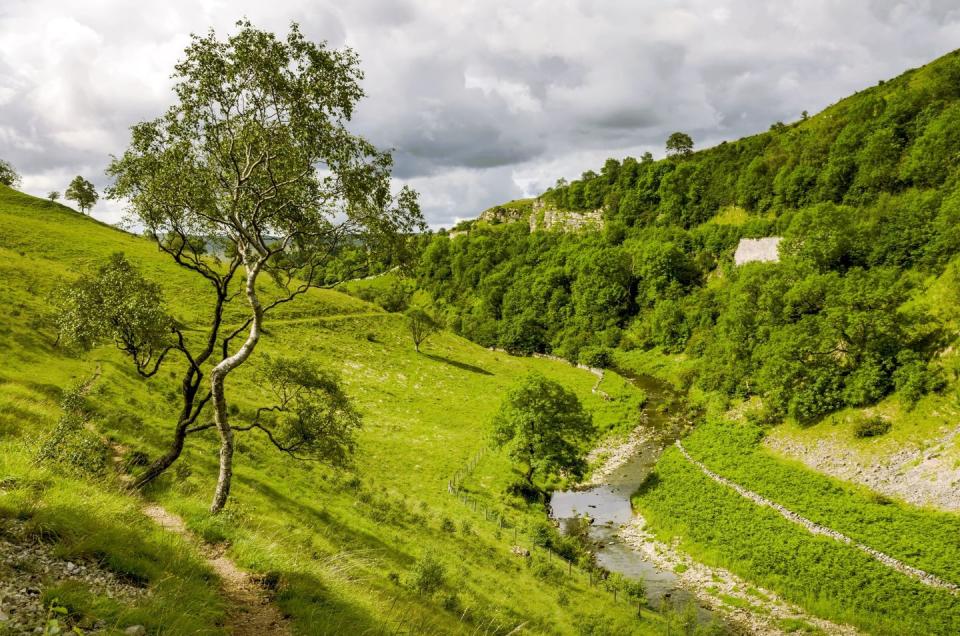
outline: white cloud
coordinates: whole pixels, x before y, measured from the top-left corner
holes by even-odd
[[[281,32],[297,20],[309,37],[356,48],[362,59],[367,97],[357,113],[355,127],[378,145],[394,148],[398,177],[420,189],[431,225],[450,224],[503,200],[542,190],[561,176],[571,178],[600,165],[605,157],[660,150],[667,133],[677,129],[690,132],[700,146],[766,129],[774,120],[793,121],[803,109],[814,112],[848,94],[944,54],[960,42],[960,9],[953,0],[795,0],[766,4],[743,0],[618,0],[541,0],[525,3],[453,3],[434,0],[336,2],[331,0],[220,1],[169,0],[159,5],[117,1],[7,0],[0,8],[0,153],[24,173],[24,187],[35,194],[63,188],[70,177],[81,172],[101,188],[107,185],[103,170],[111,153],[123,152],[130,124],[159,115],[172,100],[170,74],[192,32],[228,32],[242,15],[261,27]],[[100,202],[95,213],[114,221],[120,216],[117,203]]]

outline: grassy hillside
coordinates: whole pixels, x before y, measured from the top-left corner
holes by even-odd
[[[663,541],[676,541],[680,548],[701,562],[731,570],[751,582],[774,591],[815,614],[855,626],[871,634],[955,634],[960,627],[960,599],[949,592],[932,588],[893,570],[848,545],[828,537],[812,534],[769,508],[760,507],[731,490],[708,479],[673,447],[665,452],[648,484],[634,497],[634,503]],[[878,504],[836,485],[827,488],[814,475],[795,472],[788,488],[776,482],[783,477],[783,467],[776,466],[769,481],[762,477],[748,481],[755,488],[758,483],[771,487],[774,501],[796,505],[800,496],[815,494],[797,509],[811,511],[830,525],[854,527],[856,533],[884,548],[889,544],[910,555],[909,562],[944,564],[957,558],[956,536],[946,536],[957,521],[944,526],[936,515],[894,507],[877,514]],[[707,464],[722,474],[731,467],[719,462]],[[885,528],[902,534],[897,537],[883,537]],[[938,529],[931,536],[924,535],[924,526]],[[741,473],[729,471],[736,479]],[[878,521],[876,529],[868,525]]]
[[[958,329],[960,290],[960,52],[956,51],[789,124],[778,122],[759,134],[655,161],[652,157],[613,159],[569,184],[560,182],[541,196],[543,204],[573,211],[604,209],[604,230],[580,235],[528,230],[527,224],[475,225],[467,235],[426,238],[416,281],[432,296],[451,328],[477,342],[518,352],[549,352],[571,360],[655,374],[687,393],[690,417],[703,426],[689,440],[690,452],[715,471],[784,506],[868,545],[958,584],[957,497],[953,493],[960,480]],[[671,449],[634,503],[658,533],[709,564],[723,566],[819,614],[878,634],[957,633],[960,605],[948,592],[922,586],[842,543],[814,535],[708,479]],[[735,266],[732,255],[741,238],[782,237],[779,262]],[[920,507],[945,502],[946,513]],[[885,495],[862,486],[880,484]]]
[[[664,627],[658,616],[647,613],[638,622],[635,605],[612,596],[540,555],[529,561],[511,555],[516,526],[518,544],[530,546],[527,530],[543,518],[540,512],[498,494],[511,477],[506,460],[489,452],[481,465],[493,478],[491,497],[508,520],[506,526],[487,520],[489,511],[468,509],[446,492],[447,479],[485,445],[488,422],[505,391],[520,374],[535,369],[573,389],[606,427],[624,418],[640,399],[627,384],[610,380],[617,400],[608,403],[590,393],[595,377],[562,363],[497,354],[446,332],[437,335],[416,355],[400,316],[334,291],[314,291],[270,320],[258,354],[307,354],[338,373],[365,418],[354,472],[337,472],[320,465],[292,461],[252,434],[240,436],[232,501],[220,517],[206,513],[216,473],[216,439],[210,431],[190,439],[182,460],[144,495],[185,518],[189,528],[210,542],[226,542],[227,554],[243,567],[268,578],[280,609],[291,617],[297,634],[427,633],[657,633]],[[0,301],[7,311],[0,332],[0,535],[14,541],[40,538],[65,558],[93,557],[150,591],[139,602],[127,603],[104,598],[77,584],[50,585],[42,594],[67,608],[75,624],[145,625],[151,633],[219,633],[227,609],[194,546],[153,526],[140,511],[144,500],[123,490],[118,474],[88,477],[77,467],[36,463],[36,447],[61,416],[58,401],[63,390],[100,372],[85,399],[93,427],[131,458],[156,456],[165,446],[175,419],[175,365],[146,381],[136,375],[120,353],[108,346],[80,355],[56,346],[47,297],[55,285],[72,279],[114,251],[122,251],[153,280],[159,281],[175,316],[189,326],[197,317],[206,288],[143,239],[112,229],[59,205],[0,188]],[[264,390],[252,382],[253,364],[230,377],[240,419],[259,405]],[[427,554],[440,560],[445,576],[439,592],[418,594],[408,582]]]

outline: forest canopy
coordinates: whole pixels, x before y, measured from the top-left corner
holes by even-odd
[[[667,353],[684,353],[698,362],[689,382],[733,396],[762,394],[772,417],[788,413],[804,421],[841,407],[869,404],[897,389],[908,403],[941,384],[940,371],[931,362],[941,340],[937,323],[922,306],[906,305],[925,276],[941,274],[960,245],[960,74],[960,56],[953,53],[921,69],[853,95],[815,116],[787,125],[778,122],[763,133],[696,152],[688,135],[674,133],[667,159],[608,159],[599,172],[589,171],[568,184],[562,179],[540,197],[542,204],[570,212],[604,210],[603,231],[570,233],[530,230],[526,223],[472,224],[467,234],[424,236],[416,281],[433,296],[449,327],[485,346],[498,346],[514,353],[552,352],[574,361],[608,357],[602,351],[656,347]],[[780,263],[733,266],[731,255],[741,238],[783,236]]]

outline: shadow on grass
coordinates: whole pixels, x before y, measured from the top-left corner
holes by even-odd
[[[385,628],[389,627],[390,616],[384,615],[375,616],[358,604],[353,603],[341,592],[331,590],[323,580],[315,576],[301,572],[281,571],[282,588],[274,596],[274,600],[284,614],[294,622],[297,634],[363,634],[384,633]]]
[[[484,375],[492,376],[492,373],[480,367],[454,360],[441,356],[428,353],[423,353],[423,355],[435,361],[442,362],[461,369],[467,371]]]

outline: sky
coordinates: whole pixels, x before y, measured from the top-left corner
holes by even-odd
[[[761,2],[754,0],[558,0],[517,2],[263,0],[166,0],[159,4],[115,0],[0,0],[0,157],[12,163],[24,178],[20,189],[42,196],[51,190],[63,191],[73,175],[83,175],[101,189],[109,183],[104,171],[111,155],[124,152],[132,124],[157,117],[173,102],[171,73],[191,35],[213,29],[225,36],[244,15],[258,27],[284,34],[294,20],[309,38],[355,49],[362,61],[365,95],[350,128],[394,154],[396,181],[417,189],[429,225],[448,227],[497,203],[541,193],[559,178],[574,179],[588,169],[598,170],[607,157],[640,156],[645,150],[662,157],[665,138],[675,129],[690,133],[699,148],[767,129],[774,121],[795,121],[805,109],[812,114],[849,94],[945,54],[960,44],[960,3],[955,0],[790,0]],[[121,220],[123,202],[100,200],[93,215],[110,223]]]

